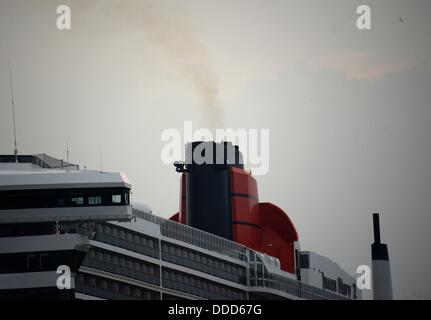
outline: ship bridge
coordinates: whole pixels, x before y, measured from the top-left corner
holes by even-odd
[[[99,220],[127,220],[131,218],[130,195],[131,184],[125,174],[117,172],[105,172],[90,170],[79,170],[79,166],[42,154],[37,155],[23,155],[15,157],[14,155],[0,155],[0,223],[58,222],[64,221]]]

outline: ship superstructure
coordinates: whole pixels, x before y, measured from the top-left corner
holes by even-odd
[[[74,298],[73,278],[90,247],[88,236],[77,233],[65,233],[61,225],[67,222],[87,221],[93,224],[97,221],[120,220],[129,220],[131,216],[131,208],[129,202],[130,184],[125,176],[119,173],[106,173],[94,171],[80,171],[78,166],[43,155],[0,156],[0,298]],[[57,281],[59,276],[57,272],[60,266],[66,266],[72,277],[70,290],[58,290]]]
[[[238,242],[238,238],[249,234],[245,230],[235,229],[230,238],[216,232],[161,217],[153,213],[149,206],[141,202],[130,203],[130,184],[124,174],[82,170],[77,166],[49,157],[50,162],[43,161],[43,155],[22,157],[16,164],[14,156],[0,156],[0,195],[2,199],[0,211],[0,298],[30,297],[35,298],[52,297],[74,299],[220,299],[244,300],[249,299],[359,299],[360,292],[353,296],[353,289],[349,291],[330,290],[318,284],[313,285],[300,277],[309,266],[301,264],[301,253],[297,244],[292,243],[293,253],[290,260],[283,256],[279,258],[273,248],[259,251],[260,247]],[[68,290],[57,288],[57,270],[60,265],[68,265],[72,272],[72,288]],[[336,278],[341,277],[346,285],[353,286],[355,281],[338,267],[329,273]]]

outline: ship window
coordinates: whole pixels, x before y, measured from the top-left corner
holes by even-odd
[[[78,274],[76,277],[76,282],[82,284],[84,282],[84,278],[82,274]]]
[[[119,290],[119,284],[115,282],[110,282],[109,285],[109,290],[113,292],[118,292]]]
[[[311,268],[310,267],[310,262],[309,255],[303,254],[301,255],[300,256],[300,268],[307,269]]]
[[[126,285],[122,285],[120,288],[120,292],[123,294],[128,295],[130,295],[130,287]]]
[[[96,285],[98,289],[99,288],[105,290],[107,289],[108,285],[107,281],[102,279],[97,279]]]
[[[222,287],[221,286],[220,291],[221,295],[226,295],[226,288]]]
[[[96,253],[96,259],[102,261],[103,260],[103,256],[102,252],[98,251]]]
[[[89,286],[94,287],[96,286],[96,279],[92,277],[88,277],[90,278],[86,278],[88,279],[87,282]]]
[[[100,205],[102,202],[101,196],[90,196],[92,197],[88,197],[88,204],[91,205]]]
[[[135,288],[132,289],[132,296],[138,299],[141,299],[141,291],[140,289],[135,287]]]
[[[84,204],[84,197],[79,195],[71,195],[71,199],[70,200],[72,204],[73,205],[77,205],[75,206],[82,205]]]
[[[105,253],[104,256],[104,261],[110,263],[111,261],[111,257],[109,253]]]
[[[139,262],[135,261],[134,264],[134,268],[136,271],[140,271],[140,266]]]
[[[139,244],[139,236],[135,234],[133,237],[133,241],[138,244]]]
[[[149,300],[153,297],[151,297],[151,292],[149,291],[144,291],[143,299],[145,300]]]
[[[119,261],[119,264],[120,266],[125,267],[126,263],[124,258],[122,257],[120,257],[118,263]]]
[[[116,228],[112,228],[111,231],[111,235],[116,238],[117,238],[117,229]]]
[[[119,230],[118,233],[118,237],[121,239],[125,239],[125,232],[123,230]]]
[[[233,298],[233,295],[232,290],[231,290],[228,288],[226,288],[226,296],[229,298]]]
[[[189,278],[189,281],[191,286],[195,286],[195,280],[196,282],[195,278]]]
[[[37,270],[38,264],[38,262],[35,254],[28,254],[27,257],[27,270],[31,270],[32,271]]]
[[[150,275],[154,275],[155,274],[155,270],[153,266],[149,266],[148,268],[148,272]]]
[[[125,188],[66,188],[64,189],[47,189],[25,190],[4,190],[0,191],[0,210],[14,209],[37,208],[72,207],[77,206],[120,205],[130,205],[130,200],[129,189]]]
[[[95,258],[95,253],[93,249],[90,249],[89,253],[89,257],[93,259]]]
[[[112,195],[112,203],[117,204],[121,204],[121,194],[116,194]]]

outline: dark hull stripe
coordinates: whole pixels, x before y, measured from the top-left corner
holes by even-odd
[[[86,253],[78,250],[66,250],[64,251],[53,251],[31,252],[24,252],[0,254],[0,261],[4,261],[8,263],[0,263],[0,274],[33,272],[48,271],[55,271],[61,265],[68,265],[72,272],[76,272],[79,268]]]
[[[260,229],[262,228],[258,225],[253,223],[242,221],[232,221],[232,224],[246,225],[249,226]]]
[[[75,295],[75,290],[71,289],[69,290],[65,289],[60,291],[57,287],[44,287],[42,288],[33,288],[11,289],[6,289],[0,290],[0,300],[70,300],[74,299]]]

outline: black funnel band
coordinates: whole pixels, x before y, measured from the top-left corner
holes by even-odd
[[[372,253],[372,260],[382,260],[389,261],[388,251],[387,246],[386,244],[378,243],[374,243],[371,245]]]

